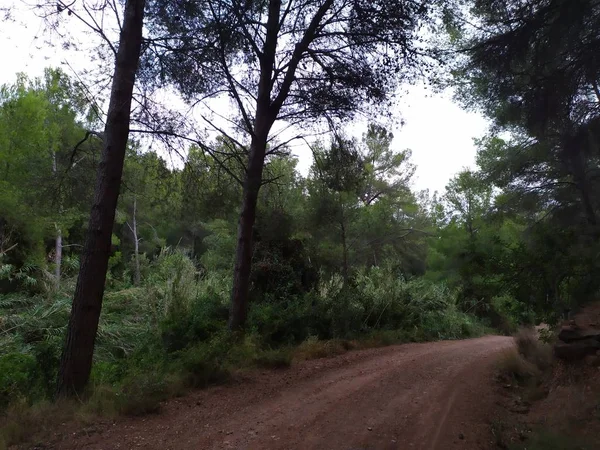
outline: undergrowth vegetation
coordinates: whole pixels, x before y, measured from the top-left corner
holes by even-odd
[[[350,349],[393,344],[398,342],[461,338],[481,335],[486,330],[479,320],[458,310],[456,295],[444,286],[420,279],[407,280],[389,268],[374,267],[360,272],[352,286],[344,286],[339,278],[323,279],[313,291],[293,298],[263,300],[252,305],[247,333],[240,335],[228,333],[227,326],[230,279],[224,274],[203,274],[189,256],[180,250],[165,249],[148,267],[145,282],[139,287],[122,285],[111,288],[106,294],[96,345],[95,362],[88,397],[79,409],[80,414],[141,414],[155,411],[162,400],[181,394],[189,387],[200,387],[225,381],[236,370],[255,367],[279,368],[289,366],[293,360],[318,358],[342,353]],[[51,400],[70,307],[72,283],[65,282],[61,291],[27,296],[15,294],[1,296],[0,302],[0,406],[15,415],[24,406]],[[13,423],[8,433],[15,435]]]

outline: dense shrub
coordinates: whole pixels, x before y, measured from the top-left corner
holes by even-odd
[[[32,400],[40,398],[45,394],[43,375],[40,367],[35,358],[31,355],[14,353],[10,353],[0,357],[0,407],[5,408],[12,402],[19,399]]]
[[[485,332],[484,327],[473,317],[452,308],[449,308],[443,311],[432,311],[424,314],[421,324],[418,328],[422,334],[423,340],[448,339],[457,339],[480,336]]]
[[[186,350],[182,351],[178,358],[178,363],[183,371],[187,384],[193,387],[204,387],[209,384],[227,379],[229,374],[226,363],[228,354],[231,350],[231,346],[226,339],[219,336],[211,342],[196,345]]]
[[[229,310],[224,300],[218,296],[204,293],[199,295],[190,303],[186,309],[177,313],[171,312],[162,320],[160,326],[162,342],[166,350],[170,352],[183,349],[191,343],[206,340],[218,332],[226,327]]]
[[[314,295],[307,294],[301,297],[295,297],[286,302],[265,301],[251,305],[248,320],[248,328],[254,334],[261,336],[265,345],[295,344],[303,341],[311,334],[323,336],[330,324],[330,314]]]

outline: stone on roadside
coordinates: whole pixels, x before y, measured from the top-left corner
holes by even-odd
[[[588,355],[595,355],[598,350],[600,350],[600,341],[590,338],[574,341],[569,343],[563,342],[557,342],[554,347],[555,355],[559,358],[566,360],[579,360],[584,358]]]
[[[565,343],[569,343],[582,340],[589,339],[595,339],[600,341],[600,330],[588,328],[581,328],[574,326],[564,326],[558,334],[558,338]]]
[[[599,367],[600,365],[600,358],[599,356],[594,354],[595,355],[587,355],[585,358],[585,360],[586,364],[592,367]]]

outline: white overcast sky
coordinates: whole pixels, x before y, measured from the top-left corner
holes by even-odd
[[[418,166],[413,184],[416,190],[427,189],[442,193],[449,179],[464,167],[474,167],[476,150],[472,138],[480,137],[486,133],[487,122],[481,115],[463,110],[459,105],[452,101],[450,93],[440,94],[434,93],[422,86],[411,86],[408,90],[408,94],[402,97],[394,114],[404,120],[404,126],[394,129],[393,147],[397,149],[408,148],[412,150],[412,162]],[[70,74],[85,67],[90,64],[89,53],[67,53],[58,46],[50,47],[43,44],[44,38],[42,22],[31,12],[23,11],[16,16],[17,21],[10,21],[0,24],[0,53],[2,60],[0,67],[0,84],[13,83],[17,72],[26,72],[31,78],[41,75],[45,67],[63,66],[64,70]],[[312,156],[308,149],[299,148],[295,150],[299,158],[299,170],[306,175]],[[354,130],[354,135],[359,135],[365,130]],[[3,4],[13,0],[0,0]],[[69,67],[63,65],[68,58]]]

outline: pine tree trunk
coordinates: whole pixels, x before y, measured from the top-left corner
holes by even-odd
[[[277,36],[279,28],[279,14],[281,6],[281,0],[270,0],[267,24],[267,35],[263,49],[264,53],[261,59],[261,70],[258,87],[257,106],[254,121],[254,127],[247,167],[244,180],[242,206],[238,226],[236,250],[229,322],[230,331],[243,329],[247,316],[253,246],[253,228],[255,221],[259,190],[261,186],[268,136],[279,110],[273,107],[271,101],[272,75],[277,47]]]
[[[251,147],[248,168],[243,190],[242,208],[238,225],[236,254],[235,259],[229,326],[230,330],[239,330],[244,326],[247,315],[253,245],[253,228],[255,221],[259,190],[262,182],[262,176],[266,147],[266,135],[263,140],[259,137],[254,138]]]
[[[596,228],[598,224],[596,213],[592,199],[590,195],[589,178],[586,168],[586,158],[584,149],[582,147],[582,143],[580,139],[574,139],[570,142],[568,142],[565,148],[566,156],[566,161],[567,167],[574,180],[576,188],[578,189],[583,210],[589,224]],[[592,135],[588,133],[586,145],[590,145]]]
[[[81,393],[87,384],[91,370],[95,341],[100,315],[110,252],[112,231],[119,192],[129,131],[131,102],[136,73],[140,58],[145,0],[126,0],[124,18],[117,55],[105,130],[102,157],[98,170],[94,199],[85,243],[81,258],[81,264],[68,327],[66,342],[61,359],[57,383],[57,396],[68,396]]]
[[[590,194],[590,189],[588,179],[588,175],[586,174],[584,156],[578,154],[573,157],[574,175],[576,185],[581,195],[581,201],[588,223],[594,227],[596,227],[598,223],[593,203]]]
[[[56,229],[55,248],[55,286],[57,290],[60,288],[61,275],[62,257],[62,250],[63,246],[62,241],[62,234],[61,230],[57,225]]]
[[[134,284],[135,286],[139,286],[141,281],[140,265],[139,254],[139,241],[137,231],[137,222],[136,218],[137,206],[137,199],[138,198],[134,197],[133,211],[132,226],[132,232],[134,240],[134,259],[135,263]]]
[[[342,211],[342,219],[340,222],[341,232],[341,236],[343,252],[343,262],[342,260],[343,265],[342,270],[344,286],[347,286],[349,279],[348,253],[347,242],[346,229],[343,215]]]
[[[55,253],[54,257],[55,269],[55,278],[54,280],[55,284],[55,288],[57,292],[60,287],[61,276],[62,256],[62,250],[63,246],[62,237],[62,233],[60,227],[55,223],[56,232],[55,245]],[[52,166],[53,174],[58,183],[58,168],[57,161],[56,152],[52,152]],[[62,213],[62,204],[60,204],[58,210],[59,208],[59,214]]]

